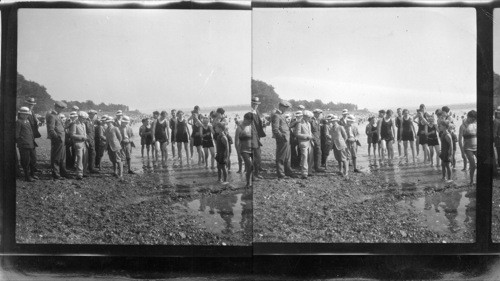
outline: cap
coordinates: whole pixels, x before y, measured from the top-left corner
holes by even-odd
[[[123,115],[122,110],[118,110],[116,113],[117,116],[122,116]]]
[[[320,109],[315,109],[314,108],[313,113],[321,113],[324,112]]]
[[[348,115],[346,119],[346,121],[354,122],[355,121],[355,117],[352,115]]]
[[[122,123],[129,123],[130,122],[130,118],[127,116],[123,116],[122,119]]]
[[[80,111],[79,113],[78,111],[78,116],[84,118],[88,118],[89,117],[87,113],[84,111]]]
[[[291,105],[288,101],[284,100],[280,101],[279,105],[285,107],[291,107]]]
[[[63,109],[67,107],[66,103],[65,103],[61,101],[56,101],[55,104],[56,107],[63,108]]]
[[[342,114],[345,115],[343,114],[348,114],[348,110],[347,109],[343,109]]]
[[[25,101],[27,104],[34,105],[36,104],[35,100],[32,96],[31,98],[27,98]]]
[[[60,113],[59,116],[59,118],[66,118],[66,116],[62,113]]]
[[[252,97],[251,102],[254,104],[261,104],[260,99],[259,101],[259,97]]]
[[[30,114],[30,111],[28,107],[21,107],[18,112],[18,113],[25,114]]]
[[[314,115],[311,111],[307,110],[306,109],[303,113],[304,116],[309,117],[313,117]]]
[[[88,114],[97,114],[97,111],[92,109],[88,111]]]
[[[296,113],[295,111],[295,116],[298,117],[303,116],[303,112],[301,111],[297,111]]]
[[[76,111],[72,111],[69,116],[70,118],[73,117],[77,117],[78,116]]]
[[[300,105],[299,104],[298,109],[303,110],[305,109],[305,106],[304,105]]]

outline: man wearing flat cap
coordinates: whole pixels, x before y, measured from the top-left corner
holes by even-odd
[[[48,137],[51,141],[51,163],[52,175],[54,180],[63,179],[67,176],[66,166],[65,161],[66,161],[65,150],[65,130],[63,122],[60,118],[59,115],[64,108],[66,108],[66,103],[59,101],[57,101],[53,110],[46,116],[47,124],[47,131]]]
[[[257,134],[257,138],[251,138],[257,140],[257,143],[252,143],[253,162],[254,166],[253,173],[255,178],[263,178],[259,174],[260,171],[262,171],[261,164],[261,148],[262,144],[260,139],[266,136],[263,127],[262,118],[259,112],[257,111],[258,107],[261,103],[258,97],[252,97],[252,111],[253,117],[252,128],[253,126],[252,132]]]
[[[286,178],[292,175],[290,164],[291,151],[290,148],[290,131],[289,126],[286,122],[284,115],[290,108],[291,104],[287,101],[281,101],[279,104],[279,108],[272,117],[272,128],[273,136],[276,140],[277,147],[276,152],[276,165],[278,177],[281,179]]]
[[[96,131],[95,117],[97,113],[97,111],[93,110],[89,110],[88,113],[88,118],[84,121],[86,129],[87,136],[88,152],[88,167],[86,167],[90,173],[99,173],[95,168],[96,149],[95,144],[95,129]]]
[[[33,109],[36,104],[35,99],[31,97],[32,98],[27,98],[25,101],[25,106],[29,109],[30,113],[27,118],[31,126],[34,138],[40,138],[41,136],[40,132],[39,131],[39,126],[38,124],[39,122],[34,113]],[[34,157],[33,162],[34,172],[38,172],[36,165],[37,160],[36,155],[36,149],[37,145],[35,141],[35,151],[33,157]]]

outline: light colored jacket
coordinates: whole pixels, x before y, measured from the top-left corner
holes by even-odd
[[[311,138],[313,137],[311,129],[311,125],[310,122],[307,122],[303,120],[300,122],[299,122],[295,125],[295,129],[294,131],[297,138],[299,142],[311,142],[312,140]]]
[[[85,141],[87,137],[86,129],[86,125],[78,120],[70,127],[70,134],[71,138],[76,146],[82,145]]]
[[[345,140],[347,139],[347,135],[343,126],[342,126],[338,124],[331,127],[330,132],[331,137],[332,135],[332,140],[334,144],[336,149],[341,150],[342,150],[348,147],[347,146]]]

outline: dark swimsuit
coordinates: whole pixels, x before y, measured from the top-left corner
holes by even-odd
[[[437,133],[437,129],[435,125],[431,126],[433,127],[429,126],[428,127],[428,133],[427,142],[428,146],[435,146],[439,145],[438,137]]]
[[[202,139],[202,144],[203,148],[207,148],[214,147],[211,130],[210,131],[210,127],[206,126],[208,127],[206,129],[202,127],[203,138]],[[206,135],[207,134],[209,135]]]
[[[180,142],[187,143],[189,142],[189,139],[187,131],[187,123],[185,119],[182,121],[178,121],[177,123],[176,142]]]
[[[406,121],[403,117],[402,126],[402,140],[405,141],[414,141],[414,137],[412,128],[412,123],[413,121],[409,117]]]
[[[390,120],[387,122],[386,123],[385,118],[382,119],[381,128],[381,140],[385,140],[387,142],[394,140],[394,136],[392,134],[392,120]]]

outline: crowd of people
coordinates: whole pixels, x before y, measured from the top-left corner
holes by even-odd
[[[463,117],[451,112],[449,106],[444,106],[432,113],[426,111],[426,106],[421,104],[415,115],[411,117],[409,110],[398,108],[395,116],[392,110],[380,110],[378,116],[368,116],[365,130],[368,146],[368,156],[377,158],[391,166],[395,158],[394,145],[397,144],[399,158],[409,161],[408,147],[410,147],[413,164],[419,155],[423,153],[423,163],[442,167],[443,181],[452,182],[452,170],[456,163],[456,152],[459,147],[464,164],[464,172],[469,164],[470,183],[472,186],[476,169],[477,147],[477,113],[474,109],[470,111]],[[281,101],[271,118],[272,132],[276,142],[276,166],[278,178],[282,179],[294,176],[292,168],[299,169],[302,179],[306,179],[316,173],[324,173],[327,168],[327,158],[332,150],[338,165],[339,173],[346,178],[349,173],[349,167],[353,166],[353,172],[360,173],[356,160],[358,148],[361,144],[361,134],[356,124],[361,124],[361,118],[357,118],[344,109],[341,117],[331,114],[324,114],[321,109],[307,110],[301,105],[295,110],[291,109],[291,104],[287,101]],[[459,127],[458,137],[455,132],[456,122]]]
[[[171,110],[170,117],[166,111],[154,111],[152,117],[142,116],[142,124],[138,131],[141,141],[141,157],[151,157],[155,167],[167,168],[168,146],[170,145],[173,159],[183,166],[184,160],[188,167],[192,165],[194,152],[198,153],[197,165],[203,165],[207,168],[217,169],[219,182],[227,184],[228,173],[231,168],[230,158],[234,144],[238,160],[238,173],[245,173],[246,187],[251,187],[254,180],[261,178],[258,174],[260,167],[260,153],[259,136],[265,136],[262,121],[258,116],[256,110],[260,103],[257,99],[252,102],[253,110],[245,114],[241,121],[237,115],[235,119],[236,132],[233,140],[228,131],[229,119],[225,114],[225,110],[221,108],[204,115],[200,113],[200,106],[195,106],[188,118],[181,110]],[[117,111],[115,116],[104,115],[99,117],[96,110],[81,111],[76,107],[72,107],[68,119],[62,111],[68,106],[63,102],[59,101],[54,103],[54,109],[46,115],[47,135],[51,144],[50,166],[53,180],[62,180],[70,178],[68,170],[76,170],[76,180],[81,180],[91,174],[100,173],[102,159],[106,150],[113,167],[113,175],[123,181],[124,168],[130,174],[134,174],[131,163],[133,148],[137,146],[133,141],[134,133],[131,124],[137,119],[125,116],[121,110]],[[31,182],[38,179],[37,172],[36,138],[40,138],[39,128],[40,124],[33,111],[33,107],[36,103],[33,98],[28,98],[18,112],[16,132],[16,139],[25,180]]]

